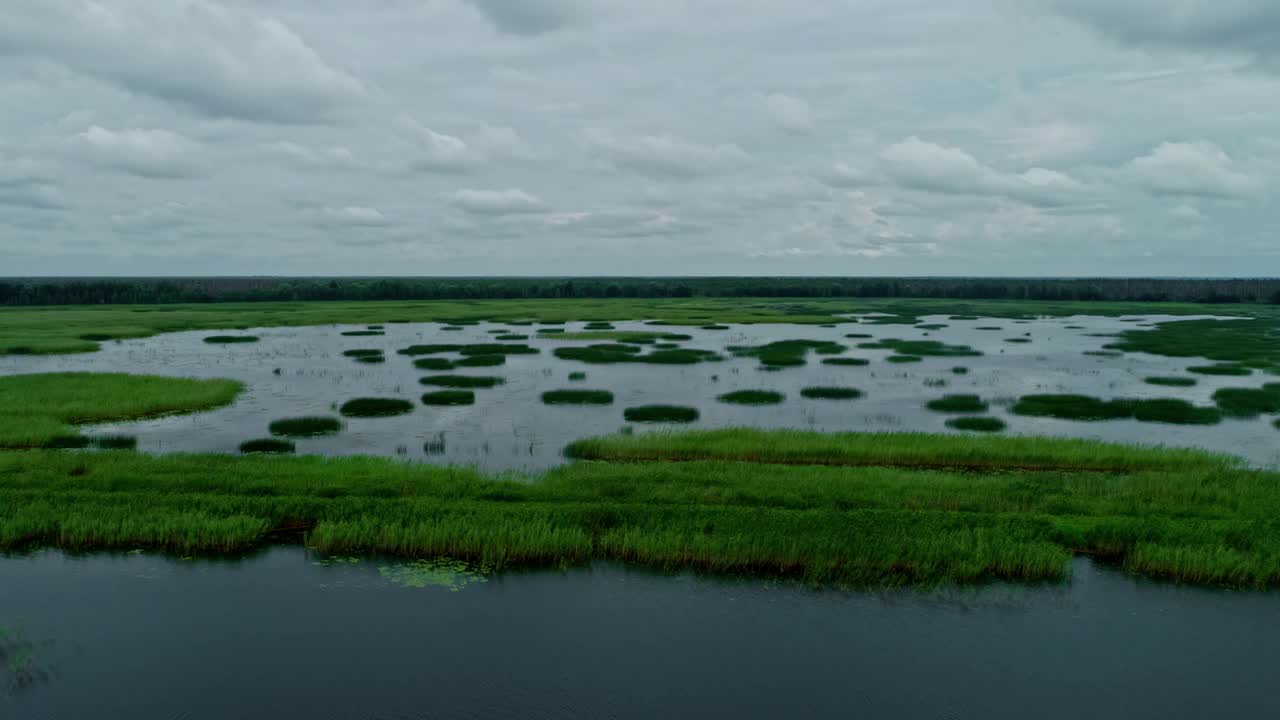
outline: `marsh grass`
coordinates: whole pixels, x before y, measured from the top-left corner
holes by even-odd
[[[203,342],[211,344],[236,344],[255,343],[260,341],[260,337],[254,336],[215,335],[204,337]]]
[[[543,403],[549,405],[608,405],[614,402],[614,394],[606,390],[589,390],[563,389],[544,392],[541,397]]]
[[[1280,383],[1269,383],[1260,388],[1223,388],[1214,392],[1212,398],[1220,410],[1228,416],[1238,418],[1252,418],[1264,414],[1280,413]]]
[[[343,352],[343,356],[352,358],[373,357],[380,357],[384,355],[384,351],[380,349],[351,349]]]
[[[457,351],[464,356],[503,355],[527,355],[538,354],[540,350],[526,344],[510,343],[497,343],[495,344],[473,344],[461,346]]]
[[[575,371],[568,374],[568,380],[576,382],[583,381],[587,380],[587,373],[580,371]]]
[[[949,428],[966,431],[990,433],[1003,431],[1007,427],[1006,423],[998,418],[983,416],[967,416],[948,419],[945,424]]]
[[[107,373],[47,373],[0,376],[0,448],[38,448],[53,438],[77,436],[73,425],[108,422],[123,422],[212,409],[231,404],[244,388],[242,383],[230,380],[204,380]]]
[[[295,437],[308,437],[328,435],[340,432],[344,426],[338,418],[323,416],[305,416],[307,417],[288,418],[276,420],[269,424],[269,433],[274,436]]]
[[[1194,366],[1187,368],[1187,372],[1203,375],[1214,376],[1249,376],[1254,372],[1251,368],[1240,365],[1224,363],[1205,366]]]
[[[982,352],[966,345],[950,345],[937,341],[890,339],[884,339],[879,341],[859,344],[858,348],[891,350],[898,355],[926,357],[967,357],[982,356]]]
[[[962,366],[955,366],[950,369],[950,372],[955,375],[965,375],[969,374],[970,370],[968,367]]]
[[[290,454],[295,452],[296,447],[293,442],[276,438],[266,438],[247,441],[240,444],[239,449],[241,453],[252,454]]]
[[[386,332],[379,330],[356,330],[354,331],[346,331],[341,333],[342,336],[351,337],[361,337],[384,336]]]
[[[803,388],[800,392],[801,396],[808,399],[827,400],[855,400],[864,396],[863,392],[856,388],[832,386],[812,386]]]
[[[821,364],[834,366],[855,367],[862,367],[870,365],[869,359],[852,357],[837,357],[833,358],[824,358]]]
[[[451,388],[480,389],[496,387],[505,383],[505,378],[489,376],[445,375],[434,375],[421,378],[419,382],[424,385]]]
[[[650,364],[693,364],[716,361],[722,358],[715,352],[693,349],[656,350],[642,354],[640,347],[620,344],[603,344],[581,347],[558,347],[552,352],[557,358],[593,364],[645,363]]]
[[[729,330],[732,328],[728,325],[712,324],[699,326],[702,330],[720,331]]]
[[[1198,381],[1194,378],[1174,376],[1149,376],[1143,379],[1146,384],[1171,387],[1191,387],[1197,385]]]
[[[628,408],[624,410],[624,419],[630,422],[653,423],[686,423],[693,422],[699,419],[700,413],[696,408],[684,406],[664,405],[649,405]]]
[[[357,398],[346,402],[340,407],[339,412],[343,417],[370,418],[388,417],[406,414],[414,411],[414,404],[406,400],[391,398]]]
[[[742,405],[775,405],[784,402],[786,397],[783,393],[765,390],[740,390],[718,395],[717,400],[723,403]]]
[[[1197,425],[1216,424],[1222,420],[1222,413],[1214,407],[1198,407],[1187,401],[1179,399],[1123,399],[1105,400],[1088,396],[1067,394],[1025,395],[1013,405],[1011,412],[1019,415],[1081,421],[1100,421],[1122,419],[1134,419],[1144,422]]]
[[[1004,338],[1004,342],[1012,344],[1027,344],[1032,342],[1031,338],[1021,337]]]
[[[475,395],[473,391],[467,390],[442,390],[422,394],[421,399],[423,404],[431,406],[456,406],[473,405],[475,401]]]
[[[494,339],[501,341],[521,341],[529,339],[529,335],[525,334],[504,333],[500,334],[496,334]]]
[[[887,363],[901,364],[918,363],[923,361],[923,357],[914,355],[893,355],[886,358]]]
[[[971,414],[984,412],[989,408],[988,403],[982,400],[977,394],[951,394],[926,402],[926,408],[935,412],[952,413],[962,413]]]
[[[355,362],[366,364],[381,364],[386,362],[386,359],[384,355],[367,355],[365,356],[358,356],[353,358]]]
[[[846,351],[845,346],[835,342],[818,340],[781,340],[758,346],[730,346],[727,351],[738,357],[750,357],[759,359],[763,366],[777,368],[802,366],[806,364],[806,357],[811,351],[820,355],[835,355]]]

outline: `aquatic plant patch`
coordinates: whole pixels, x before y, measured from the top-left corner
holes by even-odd
[[[966,416],[947,419],[945,423],[947,427],[958,430],[974,432],[992,433],[1003,431],[1007,427],[1005,422],[1001,419],[987,416]]]
[[[454,406],[473,405],[475,401],[475,395],[473,391],[467,390],[442,390],[426,393],[421,396],[421,401],[424,405],[435,406]]]
[[[624,410],[624,418],[630,422],[655,423],[687,423],[697,421],[701,414],[696,408],[683,406],[663,405],[647,405],[628,408]]]
[[[496,387],[505,383],[505,379],[500,377],[486,376],[451,375],[434,375],[421,378],[419,382],[424,385],[452,388],[481,389]]]
[[[275,436],[296,437],[308,437],[329,435],[340,432],[344,426],[338,418],[323,416],[305,416],[307,417],[287,418],[276,420],[270,423],[269,428],[270,434]]]
[[[773,405],[783,403],[786,397],[783,393],[765,390],[740,390],[719,395],[717,399],[723,403],[743,405]]]
[[[345,402],[339,409],[340,414],[345,417],[368,418],[375,418],[388,417],[406,414],[414,411],[414,404],[406,400],[393,398],[358,398]]]
[[[608,405],[614,403],[614,393],[604,390],[587,390],[565,389],[544,392],[541,397],[543,403],[549,405]]]

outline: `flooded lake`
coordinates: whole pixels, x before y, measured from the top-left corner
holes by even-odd
[[[475,465],[485,470],[540,469],[563,462],[561,451],[571,440],[620,430],[624,408],[652,403],[697,406],[702,418],[687,427],[784,427],[829,431],[950,431],[944,424],[950,416],[926,410],[925,402],[949,393],[977,393],[992,404],[991,414],[1008,422],[1010,434],[1053,435],[1201,447],[1243,456],[1256,466],[1280,464],[1278,436],[1269,419],[1228,419],[1214,426],[1183,426],[1124,420],[1082,422],[1010,415],[1008,408],[1021,394],[1076,393],[1108,398],[1182,398],[1204,406],[1218,387],[1260,387],[1268,378],[1198,376],[1194,388],[1157,387],[1143,383],[1145,376],[1181,374],[1205,360],[1136,354],[1113,357],[1085,355],[1114,340],[1104,336],[1174,318],[1154,315],[1137,318],[1074,317],[1021,321],[1002,319],[953,320],[940,316],[921,320],[947,327],[932,330],[904,325],[842,324],[838,326],[744,325],[722,330],[615,323],[616,329],[673,332],[694,336],[680,346],[724,353],[726,360],[693,365],[591,364],[554,357],[555,347],[590,345],[536,336],[538,327],[485,323],[447,332],[438,324],[387,324],[384,336],[352,337],[341,334],[365,326],[336,326],[250,330],[259,343],[214,346],[202,341],[214,331],[186,332],[104,344],[101,352],[86,355],[0,357],[0,374],[64,371],[122,372],[240,379],[248,388],[234,406],[201,414],[87,428],[86,434],[136,434],[139,449],[148,452],[235,452],[243,441],[266,436],[271,420],[306,415],[334,415],[343,401],[362,396],[400,398],[414,402],[416,411],[397,417],[348,420],[338,435],[297,440],[299,453],[384,455],[422,461]],[[419,377],[435,373],[414,368],[413,359],[395,352],[415,343],[492,343],[497,332],[527,334],[539,354],[510,356],[503,367],[452,369],[453,374],[499,376],[506,382],[492,389],[477,389],[474,406],[423,407]],[[849,346],[844,355],[870,360],[864,368],[822,365],[823,356],[810,354],[806,366],[764,372],[758,359],[725,354],[725,348],[787,339],[831,340]],[[912,365],[885,362],[891,351],[857,348],[857,344],[885,338],[937,340],[982,351],[981,357],[928,357]],[[565,388],[611,390],[617,399],[609,406],[544,406],[542,392]],[[718,395],[742,389],[775,390],[788,397],[781,405],[757,407],[718,403]],[[813,385],[854,386],[866,394],[856,402],[801,399],[800,388]],[[362,348],[383,349],[386,363],[360,364],[342,352]],[[586,372],[585,381],[568,381],[573,371]],[[561,326],[570,332],[583,330],[581,322]],[[966,376],[951,373],[957,365],[970,369]],[[873,336],[848,340],[848,332]]]
[[[865,593],[810,590],[793,585],[660,574],[611,566],[490,576],[452,564],[321,558],[296,547],[277,547],[238,561],[180,560],[147,555],[68,556],[54,551],[0,558],[0,653],[7,653],[0,716],[12,720],[70,718],[137,720],[484,718],[538,719],[687,717],[1113,718],[1279,717],[1280,701],[1273,684],[1280,657],[1280,600],[1275,593],[1235,593],[1151,583],[1077,559],[1070,585],[1043,587],[993,585],[966,589]]]

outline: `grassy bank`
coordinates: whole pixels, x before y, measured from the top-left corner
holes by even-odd
[[[1037,581],[1065,579],[1073,552],[1095,555],[1146,574],[1193,582],[1269,586],[1280,581],[1280,476],[1236,469],[1209,456],[1169,473],[1166,465],[1184,457],[1175,452],[1162,464],[1148,454],[1146,464],[1156,469],[1109,474],[1054,470],[979,474],[891,467],[790,466],[728,461],[571,464],[532,479],[487,477],[470,470],[365,458],[186,456],[155,457],[126,452],[74,453],[39,450],[0,453],[0,549],[50,545],[69,549],[152,548],[184,553],[243,550],[277,538],[282,530],[305,530],[307,544],[333,554],[387,553],[411,557],[451,556],[504,567],[618,560],[666,568],[793,577],[821,584],[885,586],[1003,579]],[[1017,439],[967,438],[971,443],[1022,450]],[[708,433],[664,437],[706,443]],[[1069,455],[1059,458],[1061,468],[1074,464]]]

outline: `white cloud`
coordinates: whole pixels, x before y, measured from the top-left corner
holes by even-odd
[[[157,179],[174,179],[192,177],[201,172],[199,145],[184,136],[164,129],[127,129],[115,131],[94,125],[74,137],[75,147],[84,152],[86,158],[102,166],[142,177]]]
[[[965,151],[922,140],[913,136],[885,148],[880,157],[882,166],[887,175],[903,187],[930,192],[966,195],[991,195],[1002,196],[1038,205],[1056,205],[1069,204],[1078,200],[1077,195],[1083,188],[1081,183],[1062,173],[1038,167],[1019,173],[1003,172],[982,163]]]
[[[327,64],[298,34],[278,19],[203,0],[43,0],[5,8],[5,22],[0,23],[0,46],[7,46],[8,53],[38,57],[138,93],[184,106],[212,116],[303,123],[327,119],[338,109],[362,96],[363,85],[350,75]]]
[[[262,144],[262,149],[269,153],[288,159],[302,167],[310,169],[332,168],[337,169],[350,169],[359,167],[360,163],[352,151],[346,147],[334,146],[315,148],[288,141],[279,141]]]
[[[1132,160],[1127,167],[1137,182],[1150,191],[1161,194],[1224,198],[1235,198],[1245,196],[1255,191],[1258,185],[1250,176],[1236,170],[1233,160],[1221,147],[1209,142],[1164,142],[1149,154]]]
[[[470,214],[481,215],[507,215],[544,212],[544,203],[538,198],[520,189],[513,188],[504,190],[490,190],[460,189],[449,196],[450,201],[457,207]]]
[[[316,215],[316,219],[322,223],[358,227],[382,227],[390,225],[391,221],[378,208],[363,206],[345,206],[343,207],[322,207]]]
[[[594,129],[588,131],[587,138],[592,150],[616,168],[628,170],[647,176],[662,179],[686,179],[722,172],[742,166],[752,159],[739,145],[728,143],[710,145],[695,143],[669,134],[622,138],[604,130]]]

